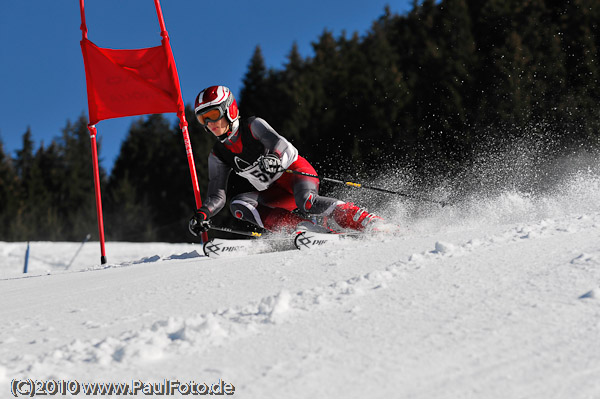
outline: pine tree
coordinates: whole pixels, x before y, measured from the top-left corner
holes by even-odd
[[[599,128],[600,112],[597,106],[600,96],[600,52],[600,34],[597,29],[600,24],[600,12],[597,2],[592,0],[575,0],[558,7],[557,16],[562,49],[565,57],[567,93],[562,96],[562,102],[558,107],[560,111],[561,120],[569,122],[562,128],[571,132],[571,140],[565,144],[572,145],[577,142],[584,144],[597,144],[600,140]]]
[[[80,116],[75,123],[68,122],[59,140],[60,156],[62,164],[62,172],[60,176],[60,190],[61,194],[60,201],[57,207],[60,218],[66,221],[65,238],[72,241],[80,241],[88,234],[96,234],[97,230],[96,226],[97,222],[94,188],[94,182],[91,149],[86,116]],[[100,178],[102,183],[107,179],[104,170],[100,167]],[[101,155],[101,144],[97,152]]]
[[[337,109],[340,99],[338,90],[342,67],[336,41],[331,32],[325,30],[319,38],[318,42],[312,43],[313,50],[315,54],[308,64],[305,73],[305,90],[310,92],[311,96],[306,109],[310,116],[302,133],[302,138],[311,145],[306,149],[305,157],[319,169],[326,172],[336,167],[339,163],[334,157],[339,154],[340,134],[338,123],[338,116]],[[331,158],[325,158],[321,154],[329,154]]]
[[[35,216],[36,222],[36,239],[45,240],[79,240],[83,238],[80,232],[71,237],[69,233],[75,233],[71,222],[75,209],[67,207],[61,210],[64,203],[65,165],[61,154],[63,150],[56,141],[52,141],[46,148],[43,142],[35,155],[34,166],[31,180],[34,189],[31,208]],[[92,227],[95,222],[95,215],[92,210],[89,214],[89,220],[83,221]],[[88,160],[90,167],[92,161]],[[85,184],[89,182],[81,182]],[[86,206],[82,204],[78,206]]]
[[[22,180],[29,175],[33,162],[34,153],[33,149],[34,145],[32,138],[31,128],[30,130],[29,126],[26,131],[22,137],[22,148],[16,151],[15,165],[17,173],[21,180]]]
[[[15,166],[18,181],[14,191],[15,196],[18,202],[10,225],[10,239],[24,241],[35,239],[32,229],[36,216],[32,213],[37,211],[33,190],[36,182],[32,182],[32,172],[34,165],[34,145],[30,128],[28,128],[22,137],[22,148],[16,151]]]
[[[186,224],[194,209],[194,198],[191,190],[189,170],[179,129],[176,124],[171,128],[167,120],[161,115],[152,115],[133,123],[125,140],[115,164],[107,188],[107,211],[109,216],[106,225],[107,238],[118,240],[143,241],[185,241],[187,237]],[[126,208],[128,215],[122,215]]]
[[[409,98],[406,94],[408,90],[405,82],[405,78],[400,68],[400,57],[393,44],[391,30],[396,16],[392,15],[391,10],[387,6],[383,14],[373,25],[370,32],[359,45],[357,51],[365,55],[358,65],[353,65],[351,74],[356,76],[364,75],[367,79],[360,85],[354,86],[355,92],[352,97],[362,99],[359,106],[351,113],[362,119],[363,127],[359,133],[362,164],[388,163],[403,157],[405,150],[402,145],[395,145],[403,140],[405,132],[406,120],[405,108]],[[351,62],[354,55],[350,55],[347,62]],[[362,74],[359,68],[363,68]]]
[[[269,100],[268,92],[266,87],[267,79],[267,71],[262,51],[260,46],[256,46],[248,67],[248,70],[245,75],[243,81],[243,86],[239,98],[239,103],[240,113],[243,118],[254,116],[260,116],[264,118],[268,118],[269,110],[265,105]]]
[[[0,141],[0,240],[6,241],[12,239],[10,229],[10,225],[18,206],[18,198],[16,197],[18,181],[11,157],[5,153],[2,141]]]
[[[306,141],[303,136],[311,116],[310,111],[313,100],[313,93],[308,89],[306,69],[307,61],[300,55],[297,43],[294,42],[290,51],[287,56],[287,62],[283,71],[281,71],[277,91],[281,93],[281,100],[279,112],[280,118],[276,122],[281,128],[281,132],[296,145],[303,154],[310,145],[305,145]]]

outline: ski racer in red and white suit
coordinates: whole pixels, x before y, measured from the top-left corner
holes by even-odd
[[[297,149],[287,140],[279,134],[263,119],[254,116],[241,122],[235,99],[229,89],[223,86],[210,86],[197,96],[195,107],[197,119],[206,129],[218,138],[208,158],[209,183],[205,201],[190,221],[190,231],[197,235],[209,227],[209,219],[223,208],[226,203],[227,182],[231,171],[248,180],[257,190],[240,194],[231,199],[230,210],[236,218],[247,221],[270,231],[293,232],[301,222],[312,223],[293,212],[296,208],[308,216],[327,216],[331,227],[336,230],[346,229],[363,230],[374,220],[382,219],[352,204],[318,194],[319,182],[317,178],[284,172],[285,170],[296,171],[316,175],[316,172],[306,159],[298,155]]]

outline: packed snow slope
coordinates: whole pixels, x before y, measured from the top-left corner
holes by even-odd
[[[13,379],[31,379],[126,383],[174,380],[211,384],[222,380],[235,386],[234,398],[600,398],[600,175],[596,166],[557,175],[544,192],[528,193],[508,186],[457,197],[454,204],[442,207],[395,199],[379,209],[386,217],[404,226],[403,234],[346,241],[328,249],[279,252],[216,260],[204,257],[199,245],[107,243],[108,265],[99,265],[98,243],[87,243],[68,268],[81,243],[31,242],[28,275],[22,274],[26,243],[0,243],[0,398],[9,397]]]

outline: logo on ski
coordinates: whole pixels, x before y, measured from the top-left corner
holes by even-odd
[[[219,256],[220,253],[229,252],[239,251],[243,247],[237,246],[225,245],[222,243],[216,243],[211,241],[203,245],[203,249],[206,256]]]
[[[312,239],[315,237],[311,236],[308,236],[304,233],[300,234],[296,237],[296,245],[298,248],[303,247],[309,248],[311,246],[317,246],[324,245],[328,242],[327,240],[317,239]]]
[[[203,249],[206,256],[210,256],[210,254],[214,255],[218,255],[218,253],[220,250],[220,244],[209,242],[204,245]]]

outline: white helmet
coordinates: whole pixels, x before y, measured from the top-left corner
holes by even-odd
[[[215,121],[220,119],[225,116],[231,125],[239,119],[239,112],[236,101],[234,96],[228,88],[224,86],[211,86],[201,91],[196,98],[195,105],[195,112],[197,119],[205,127],[208,121]],[[210,112],[214,110],[216,112]]]

